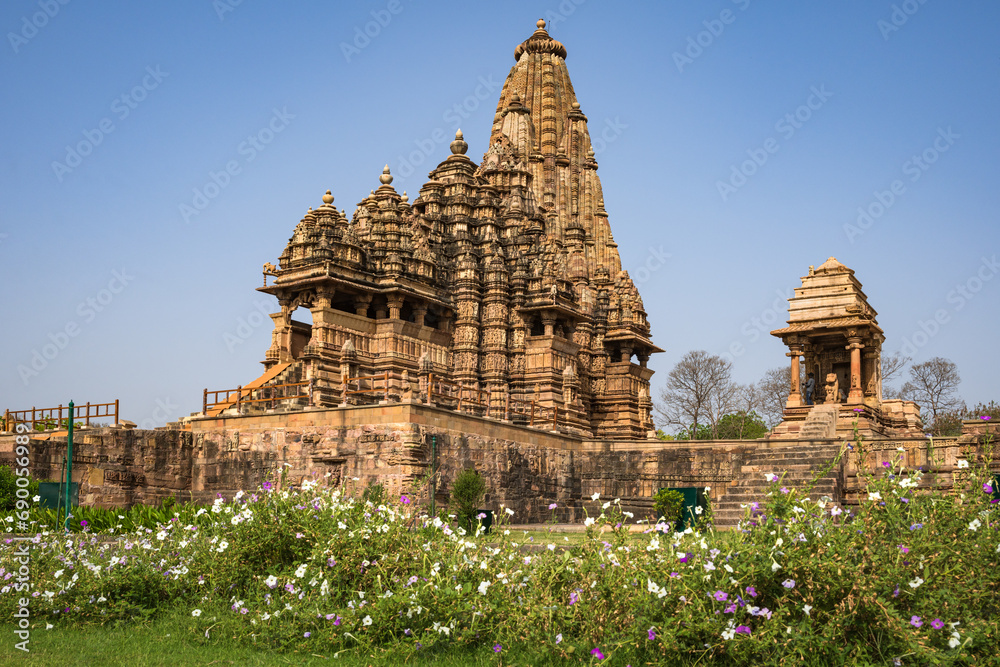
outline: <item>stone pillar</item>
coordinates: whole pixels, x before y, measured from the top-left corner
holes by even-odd
[[[428,310],[428,305],[422,302],[413,306],[414,323],[420,326],[424,326],[425,322],[425,317]]]
[[[544,328],[544,336],[554,336],[554,331],[555,317],[550,313],[546,312],[542,314],[541,318]]]
[[[798,345],[790,345],[790,351],[785,355],[791,358],[790,381],[790,393],[785,407],[798,407],[802,405],[802,400],[800,392],[800,357],[802,354],[802,348]]]
[[[361,294],[354,297],[354,305],[357,315],[366,317],[370,305],[372,300],[372,294]]]
[[[859,337],[850,337],[848,345],[846,349],[850,350],[850,371],[851,375],[850,380],[850,388],[847,403],[852,404],[859,404],[863,403],[864,397],[861,380],[861,350],[864,346]]]
[[[389,319],[400,319],[400,313],[404,301],[404,297],[400,295],[391,295],[387,297],[387,302],[389,309]]]

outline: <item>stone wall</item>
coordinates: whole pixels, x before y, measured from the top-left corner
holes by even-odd
[[[651,497],[660,487],[711,487],[712,501],[719,501],[751,468],[744,466],[753,453],[793,452],[807,442],[741,441],[686,442],[594,440],[531,428],[419,404],[397,403],[250,416],[193,419],[186,430],[85,429],[76,434],[74,449],[74,481],[81,483],[80,503],[107,507],[151,503],[172,495],[181,500],[208,501],[218,493],[228,496],[238,490],[252,488],[268,479],[294,485],[310,475],[357,489],[374,482],[383,483],[392,496],[408,492],[420,504],[430,499],[426,481],[434,446],[440,473],[436,497],[439,507],[447,504],[452,483],[462,469],[473,466],[486,478],[488,493],[483,506],[497,511],[502,504],[513,509],[518,522],[582,520],[585,510],[593,515],[602,501],[620,497],[623,508],[641,518],[651,515]],[[936,487],[951,488],[957,459],[985,455],[985,442],[997,425],[969,423],[966,437],[930,440],[917,438],[865,442],[867,470],[882,471],[881,462],[902,455],[908,467],[933,466]],[[36,479],[58,478],[66,447],[64,435],[46,434],[31,438],[31,468]],[[857,502],[859,461],[855,450],[842,465],[846,502]],[[0,436],[0,463],[11,460],[14,441],[12,435]],[[601,502],[590,501],[593,493],[600,493]],[[554,512],[547,509],[552,502],[560,506]]]

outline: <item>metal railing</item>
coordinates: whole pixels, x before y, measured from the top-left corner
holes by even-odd
[[[3,431],[14,431],[17,424],[28,424],[31,431],[58,430],[66,427],[69,417],[69,406],[60,405],[53,408],[35,408],[20,410],[5,410],[2,427]],[[97,403],[75,404],[74,423],[82,422],[85,427],[89,427],[91,420],[106,417],[113,417],[113,423],[119,423],[119,399],[113,402],[107,403]]]
[[[280,402],[295,400],[308,399],[312,404],[312,381],[278,384],[250,388],[241,386],[234,389],[216,390],[203,389],[203,414],[207,414],[209,410],[226,409],[233,407],[239,412],[243,406],[264,403],[266,408],[276,408]],[[305,393],[292,393],[289,389],[305,387]],[[219,400],[220,394],[224,395],[225,399]],[[212,394],[212,401],[208,399]]]
[[[348,378],[345,396],[372,396],[379,400],[383,400],[388,401],[390,394],[390,381],[391,373],[387,371],[383,373],[367,376],[360,376],[352,378]],[[381,382],[381,387],[377,386],[377,382]],[[355,389],[351,389],[352,383]],[[363,387],[366,383],[369,387]]]

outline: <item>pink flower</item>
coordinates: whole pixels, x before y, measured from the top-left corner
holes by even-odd
[[[739,634],[740,633],[751,635],[751,630],[748,626],[740,625],[735,628],[735,633]]]
[[[590,653],[595,656],[598,660],[602,660],[605,659],[605,655],[601,652],[599,648],[594,648]]]
[[[411,499],[409,498],[404,494],[403,496],[402,494],[400,500],[402,504],[407,505],[411,504]]]
[[[910,624],[917,628],[921,627],[923,623],[920,616],[913,615],[910,620]]]
[[[931,621],[931,623],[932,627],[936,629],[942,629],[944,626],[944,624],[940,619],[936,618]]]
[[[557,508],[558,507],[557,503],[551,503],[548,507],[548,509],[552,510]]]

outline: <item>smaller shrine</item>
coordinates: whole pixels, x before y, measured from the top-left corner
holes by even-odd
[[[885,336],[876,319],[877,313],[869,303],[853,270],[831,257],[819,267],[811,267],[789,302],[788,326],[771,332],[789,348],[790,366],[790,390],[783,421],[771,434],[772,438],[795,438],[804,436],[841,437],[852,434],[855,421],[862,435],[887,437],[918,435],[922,430],[918,406],[911,401],[884,400],[882,396],[881,351]]]

